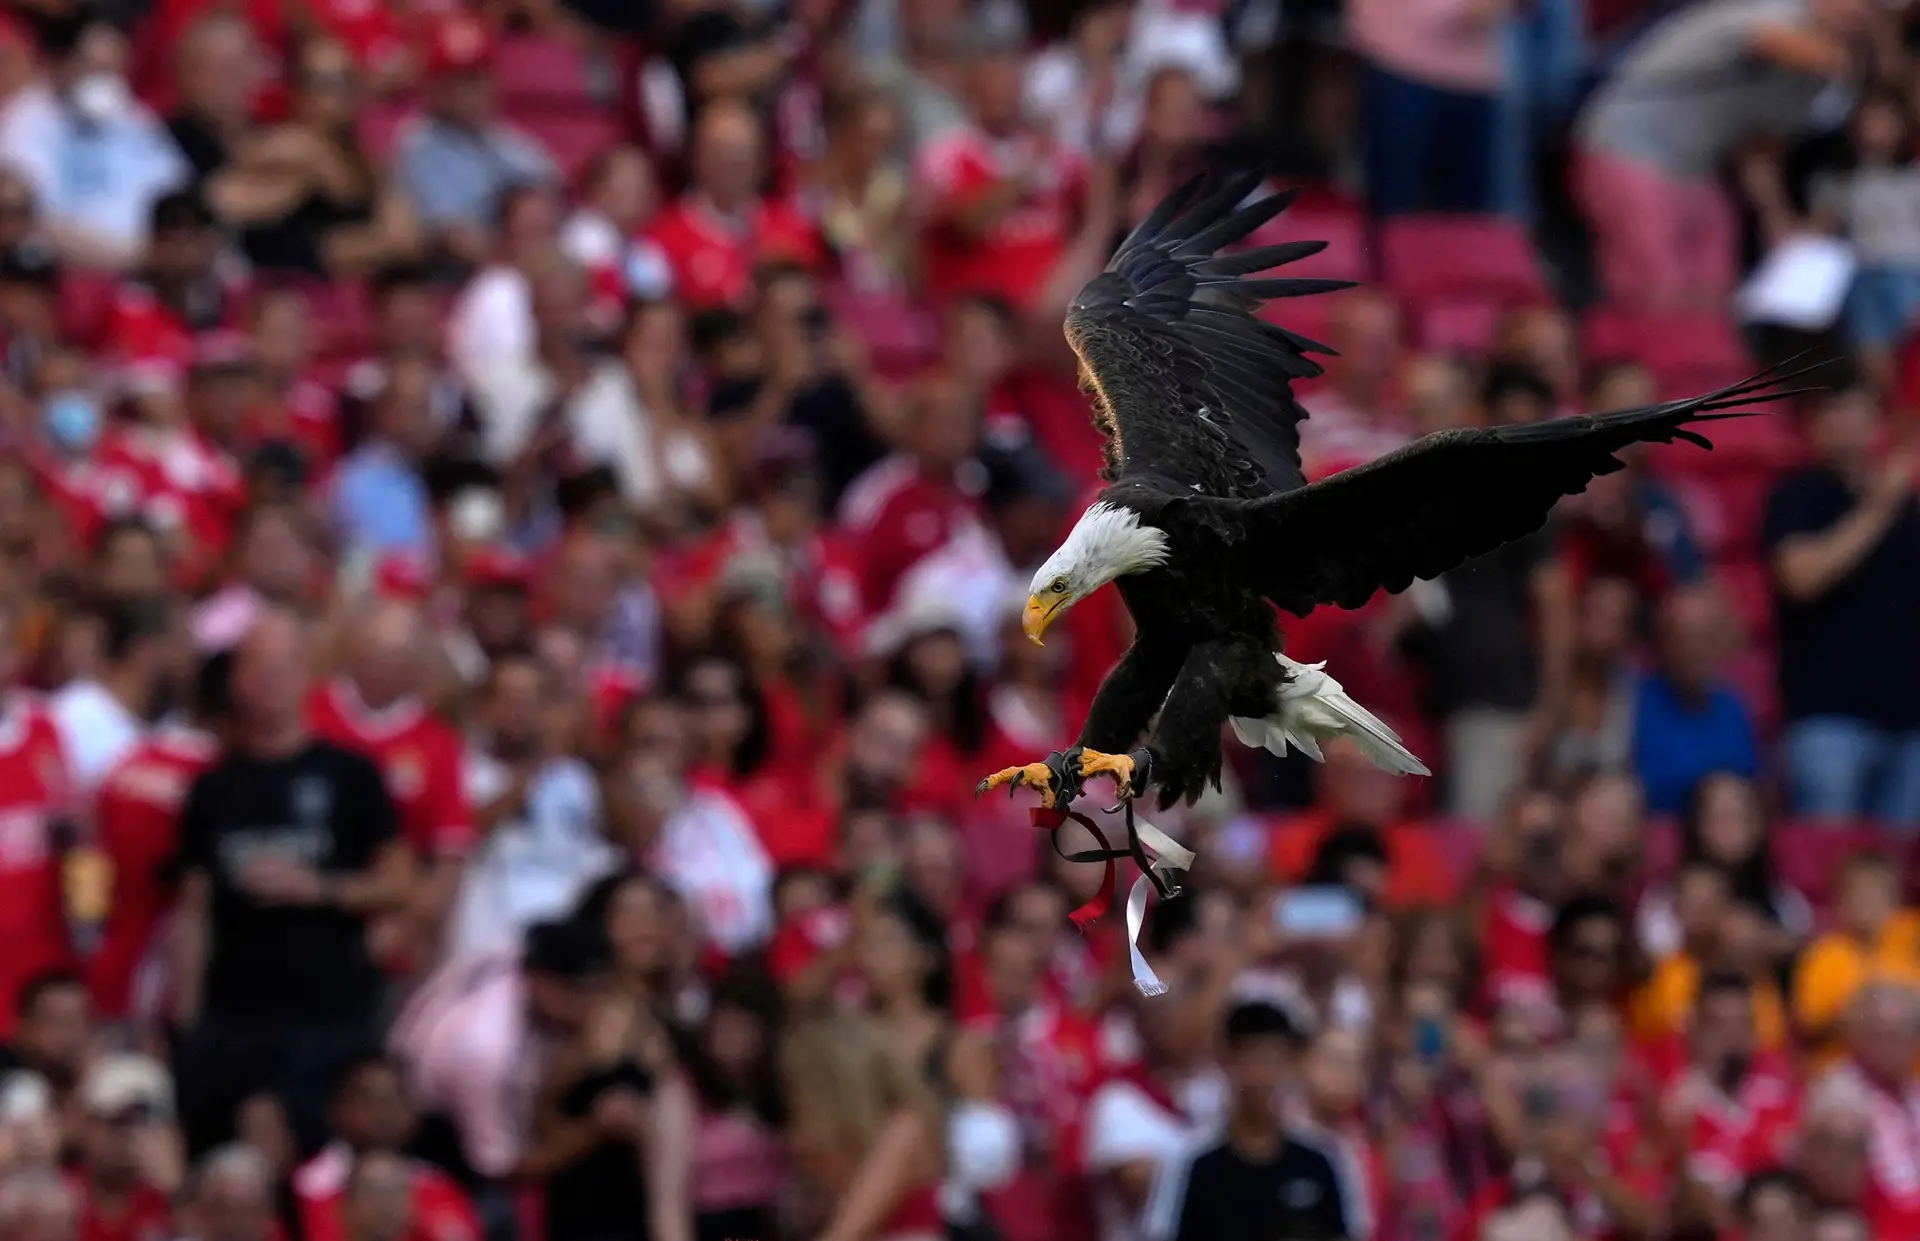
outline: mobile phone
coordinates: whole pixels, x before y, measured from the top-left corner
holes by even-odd
[[[1524,1092],[1522,1103],[1525,1117],[1531,1121],[1542,1121],[1552,1118],[1559,1110],[1558,1105],[1559,1101],[1557,1093],[1551,1085],[1536,1082],[1529,1085]]]
[[[1287,890],[1275,897],[1272,908],[1273,925],[1284,935],[1298,939],[1340,938],[1355,933],[1362,922],[1363,912],[1359,900],[1349,888],[1335,885],[1298,887]]]
[[[1414,1049],[1416,1057],[1429,1064],[1442,1060],[1446,1054],[1447,1040],[1447,1028],[1439,1018],[1424,1015],[1416,1021],[1414,1028]]]

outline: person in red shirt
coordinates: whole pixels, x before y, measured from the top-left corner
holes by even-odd
[[[417,932],[436,938],[459,885],[462,861],[473,845],[475,831],[462,780],[463,743],[458,733],[430,709],[419,695],[427,634],[417,605],[401,599],[378,599],[369,604],[351,629],[346,672],[318,689],[309,704],[309,723],[319,738],[362,750],[377,760],[399,812],[403,836],[428,868],[413,906]]]
[[[975,502],[959,484],[958,473],[977,443],[980,428],[979,409],[961,386],[942,374],[924,378],[913,394],[913,406],[906,421],[904,451],[879,462],[854,482],[840,501],[840,523],[858,543],[864,603],[871,615],[883,614],[891,605],[898,582],[922,557],[943,546],[965,524],[977,520]]]
[[[1843,1108],[1865,1120],[1866,1181],[1856,1204],[1874,1226],[1876,1238],[1905,1238],[1920,1235],[1920,1083],[1916,1083],[1914,1066],[1920,1062],[1920,1003],[1911,990],[1893,983],[1874,983],[1865,988],[1851,1010],[1847,1061],[1821,1079],[1812,1089],[1822,1107]],[[1803,1133],[1799,1156],[1805,1161],[1813,1149]]]
[[[314,355],[313,328],[306,299],[297,289],[263,290],[254,300],[250,313],[249,341],[262,403],[249,412],[245,433],[248,442],[284,441],[300,448],[311,468],[318,472],[333,464],[342,449],[336,391],[311,377]]]
[[[225,720],[229,656],[217,655],[202,664],[189,722],[161,724],[106,773],[94,797],[93,831],[112,871],[112,893],[100,947],[84,968],[87,983],[102,1014],[115,1020],[132,1014],[138,977],[155,945],[155,936],[173,896],[168,871],[179,844],[179,815],[194,779],[211,765],[219,750],[215,729]]]
[[[1084,193],[1085,170],[1071,151],[1028,124],[1022,110],[1025,52],[1014,42],[979,51],[969,69],[966,94],[972,123],[935,136],[921,151],[915,172],[930,220],[922,242],[927,293],[940,303],[964,293],[988,293],[1026,310],[1058,265],[1071,240]]]
[[[1747,1178],[1785,1162],[1799,1109],[1798,1089],[1789,1063],[1763,1061],[1757,1053],[1752,982],[1736,973],[1709,973],[1700,983],[1690,1031],[1690,1065],[1667,1090],[1661,1106],[1666,1124],[1686,1154],[1686,1176],[1707,1190],[1728,1213]]]
[[[335,1089],[330,1113],[336,1139],[293,1173],[292,1184],[306,1241],[347,1241],[344,1199],[356,1164],[372,1155],[398,1153],[411,1139],[417,1120],[397,1067],[383,1057],[373,1055],[345,1068]],[[420,1161],[410,1161],[411,1227],[433,1241],[477,1241],[481,1234],[478,1216],[463,1189],[442,1171]]]
[[[138,279],[121,285],[113,294],[98,343],[104,356],[119,369],[136,400],[168,399],[196,356],[196,338],[204,332],[237,326],[242,290],[222,275],[217,262],[223,242],[211,209],[198,192],[184,189],[160,198],[153,207],[146,261]]]
[[[40,702],[13,687],[17,644],[17,602],[0,594],[0,945],[0,1039],[12,1035],[18,998],[25,983],[46,971],[66,966],[72,958],[64,915],[57,834],[60,821],[74,810],[69,766],[56,725]]]
[[[1547,944],[1555,904],[1562,896],[1561,839],[1566,807],[1558,796],[1544,790],[1523,790],[1511,798],[1502,822],[1493,830],[1484,864],[1494,882],[1483,915],[1479,939],[1482,947],[1481,1011],[1488,1013],[1510,1004],[1524,1007],[1551,1024],[1554,1007]]]
[[[168,1124],[172,1110],[172,1092],[164,1066],[144,1055],[120,1054],[103,1057],[90,1069],[79,1090],[79,1161],[70,1179],[82,1201],[77,1241],[166,1241],[171,1235],[172,1208],[168,1195],[153,1184],[141,1150],[151,1144],[146,1129]]]
[[[743,102],[715,101],[701,110],[691,138],[689,161],[691,183],[687,191],[657,217],[649,231],[650,240],[662,251],[671,270],[674,295],[690,311],[745,306],[753,294],[755,269],[775,261],[788,261],[817,270],[824,254],[816,228],[790,204],[762,197],[759,191],[765,164],[765,138],[759,118]]]

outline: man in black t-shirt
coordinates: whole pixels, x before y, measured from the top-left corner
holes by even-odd
[[[1908,444],[1879,452],[1883,418],[1876,398],[1858,388],[1826,393],[1811,407],[1808,427],[1816,461],[1782,478],[1767,497],[1763,531],[1778,617],[1781,695],[1786,724],[1785,747],[1795,811],[1822,818],[1870,817],[1920,827],[1920,642],[1920,507],[1913,496],[1914,453]]]
[[[398,836],[397,815],[376,765],[363,755],[313,739],[305,730],[304,707],[309,681],[304,623],[289,614],[274,611],[257,622],[235,654],[233,695],[237,720],[232,751],[194,783],[182,814],[180,860],[183,883],[178,913],[175,1014],[183,1029],[177,1068],[189,1140],[203,1148],[225,1137],[239,1102],[260,1091],[277,1095],[304,1141],[318,1142],[326,1093],[343,1063],[371,1045],[384,984],[365,943],[370,918],[402,907],[411,883],[408,855]]]
[[[1155,1241],[1362,1241],[1372,1232],[1356,1189],[1341,1176],[1331,1156],[1304,1136],[1288,1132],[1281,1118],[1281,1100],[1297,1036],[1286,1014],[1264,1001],[1235,1006],[1226,1019],[1224,1067],[1230,1094],[1224,1133],[1204,1137],[1163,1166],[1147,1208],[1146,1232]]]

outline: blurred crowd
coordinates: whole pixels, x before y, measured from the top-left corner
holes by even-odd
[[[1920,893],[1907,858],[1920,813],[1920,529],[1910,411],[1920,399],[1919,9],[1879,0],[14,0],[0,8],[0,1241],[1667,1241],[1902,1241],[1920,1234]],[[1397,780],[1336,745],[1322,766],[1231,746],[1223,788],[1157,821],[1200,856],[1180,895],[1152,904],[1140,945],[1169,994],[1135,991],[1122,927],[1084,917],[1103,883],[1082,828],[1036,833],[1022,799],[973,799],[975,780],[1067,744],[1130,633],[1112,591],[1088,601],[1039,648],[1017,626],[1029,576],[1094,492],[1101,452],[1058,320],[1125,230],[1192,172],[1252,161],[1302,195],[1252,241],[1326,240],[1291,272],[1364,283],[1263,312],[1340,353],[1299,389],[1308,475],[1355,467],[1433,430],[1525,423],[1691,395],[1808,348],[1842,356],[1792,408],[1634,455],[1528,539],[1366,609],[1285,619],[1287,644],[1392,723],[1437,776]]]

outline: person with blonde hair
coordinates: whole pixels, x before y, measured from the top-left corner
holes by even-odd
[[[825,1222],[819,1241],[933,1241],[946,1233],[936,1193],[944,1162],[935,1100],[919,1072],[896,1052],[881,1027],[864,1015],[836,1014],[808,1018],[791,1028],[781,1043],[780,1068],[790,1114],[790,1146],[796,1167],[823,1191],[819,1207]]]

